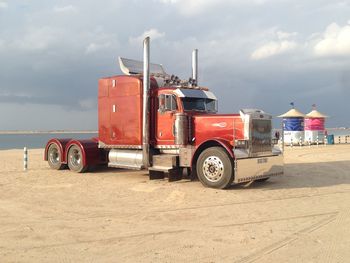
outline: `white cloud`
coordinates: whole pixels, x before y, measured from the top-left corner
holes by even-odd
[[[151,29],[146,31],[139,36],[135,37],[133,37],[129,38],[129,42],[134,44],[138,44],[142,43],[142,42],[147,36],[151,38],[152,40],[152,41],[159,38],[163,38],[165,34],[164,32],[159,32],[157,29],[153,28]]]
[[[290,32],[292,33],[282,31],[275,28],[266,31],[264,38],[271,38],[273,39],[262,45],[253,51],[251,55],[251,59],[256,60],[264,59],[270,57],[288,52],[297,48],[298,44],[294,39],[298,33],[296,32]]]
[[[277,31],[276,34],[279,40],[280,39],[287,39],[292,38],[296,36],[297,36],[297,32],[292,32],[292,33],[281,31]]]
[[[0,9],[6,9],[8,6],[7,2],[1,1],[0,2]]]
[[[37,28],[28,28],[22,39],[19,39],[14,42],[15,46],[23,50],[42,50],[46,49],[52,44],[56,43],[57,39],[61,39],[62,32],[59,30],[54,29],[49,27],[39,27]]]
[[[107,48],[111,46],[111,43],[109,42],[101,44],[95,43],[91,43],[86,47],[85,51],[87,54],[94,53],[102,49],[103,49]]]
[[[315,55],[320,56],[333,56],[346,55],[350,55],[350,26],[349,24],[342,27],[335,23],[331,23],[326,29],[321,38],[317,40],[313,48]]]
[[[284,40],[286,41],[272,41],[262,46],[257,49],[251,54],[251,58],[255,60],[265,59],[266,58],[277,55],[285,53],[294,49],[298,46],[296,42],[292,41],[288,41]]]
[[[216,7],[222,7],[226,8],[239,5],[262,5],[268,2],[275,1],[277,0],[158,0],[158,2],[165,4],[169,4],[175,6],[181,14],[188,16],[201,14],[211,10]]]
[[[75,7],[72,5],[69,5],[65,6],[55,6],[53,10],[55,11],[53,12],[60,13],[68,13],[75,12],[77,11],[76,7]]]

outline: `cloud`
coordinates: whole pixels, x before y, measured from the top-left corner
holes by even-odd
[[[328,26],[320,39],[318,39],[313,49],[316,56],[333,56],[350,55],[350,25],[348,24],[342,27],[335,23],[333,23]]]
[[[61,39],[62,34],[61,30],[56,29],[46,26],[44,27],[31,27],[26,29],[26,31],[21,39],[16,39],[14,42],[15,47],[16,47],[22,50],[33,51],[38,50],[42,50],[46,49],[51,45],[57,42],[58,39]]]
[[[78,11],[76,10],[78,9],[74,6],[72,5],[68,5],[66,6],[55,6],[53,10],[54,10],[55,13],[70,13]]]
[[[151,38],[153,42],[156,39],[163,38],[165,34],[164,32],[160,32],[156,29],[155,28],[151,28],[151,29],[144,32],[139,36],[135,37],[131,37],[129,38],[129,42],[133,44],[138,44],[142,43],[142,42],[147,36]]]
[[[8,6],[7,2],[1,1],[0,2],[0,9],[4,9],[8,8]]]
[[[92,110],[97,108],[97,99],[95,98],[89,98],[87,99],[83,99],[78,101],[79,105],[82,108],[80,109],[87,110]]]
[[[99,43],[91,43],[86,47],[85,52],[87,54],[94,53],[100,50],[108,48],[111,46],[111,42],[106,42],[108,43],[97,44]]]
[[[277,0],[158,0],[158,2],[174,6],[182,15],[189,16],[194,15],[198,15],[203,13],[212,11],[213,8],[220,8],[224,7],[224,8],[241,6],[248,5],[255,5],[259,6],[269,2],[275,1]]]
[[[297,36],[297,32],[292,32],[292,33],[281,31],[280,30],[276,31],[276,29],[272,29],[272,32],[267,31],[267,35],[272,35],[272,37],[276,39],[272,40],[254,50],[251,55],[251,59],[255,60],[259,60],[268,58],[274,56],[286,53],[297,48],[298,47],[298,43],[294,40],[292,39]],[[271,36],[267,36],[267,37],[271,37]]]

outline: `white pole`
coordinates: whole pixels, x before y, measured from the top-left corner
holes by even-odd
[[[27,147],[24,147],[24,171],[27,171],[28,167],[28,152]]]
[[[319,145],[319,137],[317,135],[316,139],[316,143],[318,147]]]
[[[327,146],[328,142],[326,134],[324,137],[324,146]]]
[[[302,147],[302,137],[300,135],[299,142],[299,146]]]
[[[292,149],[293,145],[293,138],[291,136],[291,141],[290,146]]]
[[[311,137],[309,137],[309,142],[308,140],[309,146],[310,149],[311,147]]]

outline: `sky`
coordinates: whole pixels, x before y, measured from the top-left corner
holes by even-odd
[[[211,88],[219,100],[219,111],[225,113],[238,113],[241,108],[259,108],[276,116],[290,109],[290,103],[294,102],[296,108],[305,113],[311,112],[311,105],[316,104],[319,111],[329,116],[326,127],[350,127],[349,111],[350,89],[350,0],[189,0],[107,0],[103,1],[81,0],[71,1],[45,0],[0,0],[0,130],[97,130],[97,84],[100,77],[122,74],[117,61],[118,56],[142,60],[142,41],[145,36],[151,36],[151,62],[163,64],[166,72],[187,80],[191,75],[191,53],[194,48],[199,48],[199,85]]]

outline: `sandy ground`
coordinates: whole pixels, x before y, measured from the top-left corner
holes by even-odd
[[[75,174],[71,172],[50,170],[42,158],[42,150],[30,150],[29,155],[29,171],[22,172],[22,150],[0,151],[0,262],[279,262],[349,262],[350,252],[350,145],[336,145],[287,149],[285,156],[285,176],[272,179],[264,183],[254,183],[248,186],[235,186],[228,190],[205,189],[199,182],[181,181],[170,183],[164,180],[149,181],[145,172],[110,169],[106,169],[86,174]]]

